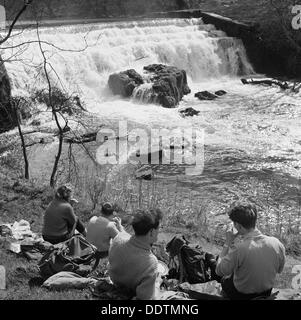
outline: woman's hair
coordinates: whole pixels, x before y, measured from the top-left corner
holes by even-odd
[[[103,203],[101,207],[101,213],[105,216],[109,216],[113,214],[114,212],[114,208],[112,204],[108,202],[104,203]]]
[[[140,236],[145,235],[152,229],[157,229],[159,226],[161,219],[162,221],[163,213],[158,209],[151,209],[147,211],[143,210],[138,210],[135,212],[132,224],[133,230],[134,228],[135,235]]]
[[[64,186],[60,186],[57,190],[55,194],[55,198],[57,199],[68,200],[68,194],[73,192],[73,188],[69,185],[62,185]]]

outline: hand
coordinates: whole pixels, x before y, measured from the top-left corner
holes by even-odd
[[[111,220],[114,222],[115,222],[115,223],[117,227],[117,228],[121,228],[122,227],[121,223],[121,219],[119,217],[115,217]]]
[[[78,204],[78,200],[74,198],[70,199],[69,203],[73,206],[77,204]]]
[[[228,230],[226,233],[226,245],[230,245],[229,246],[233,243],[235,239],[238,235],[238,233],[234,233],[233,227],[232,229]]]

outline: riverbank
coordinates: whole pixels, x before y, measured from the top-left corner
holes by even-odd
[[[69,290],[61,292],[51,291],[41,287],[33,280],[39,277],[39,273],[36,262],[29,261],[24,257],[19,256],[7,250],[3,238],[0,238],[0,262],[6,268],[7,274],[7,289],[1,292],[0,299],[17,300],[89,300],[93,299],[89,289],[79,290]],[[41,233],[43,212],[51,199],[53,191],[45,186],[36,185],[32,182],[26,184],[23,180],[12,179],[12,174],[9,179],[4,179],[5,172],[2,166],[0,172],[1,177],[0,188],[1,200],[0,207],[1,211],[0,222],[6,223],[10,223],[24,219],[30,222],[32,231]],[[196,225],[193,230],[189,227],[172,226],[165,217],[162,230],[159,236],[158,244],[164,247],[169,240],[176,234],[183,234],[194,243],[198,243],[202,246],[203,250],[217,254],[221,251],[222,247],[215,242],[209,241],[200,225]],[[285,268],[282,274],[277,276],[275,288],[284,289],[292,288],[292,280],[294,276],[292,273],[292,266],[301,264],[301,257],[288,256],[286,262]],[[91,215],[91,207],[85,203],[81,202],[76,210],[81,219],[86,223]],[[92,274],[100,276],[103,271],[104,266],[102,265]],[[126,218],[123,213],[118,213],[123,220],[126,225]],[[169,208],[161,208],[166,213]]]

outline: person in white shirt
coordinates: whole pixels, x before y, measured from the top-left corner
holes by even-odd
[[[101,209],[101,213],[99,217],[95,216],[91,218],[87,227],[87,240],[97,248],[96,256],[96,260],[94,265],[93,270],[98,266],[100,259],[107,257],[111,241],[113,239],[119,234],[117,233],[124,231],[120,218],[114,216],[114,210],[113,206],[109,203],[104,203]]]
[[[216,270],[216,274],[223,277],[221,281],[223,291],[229,299],[240,300],[246,300],[253,299],[259,296],[270,296],[275,280],[277,273],[281,273],[284,267],[285,261],[285,249],[282,243],[276,238],[262,234],[256,227],[257,215],[257,210],[255,206],[241,203],[233,207],[230,211],[229,216],[232,221],[237,232],[227,231],[226,236],[226,242],[217,262]],[[234,240],[238,236],[242,236],[242,241],[233,245]]]

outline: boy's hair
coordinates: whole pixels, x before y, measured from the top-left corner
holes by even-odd
[[[101,211],[103,215],[108,216],[112,215],[114,212],[114,208],[112,204],[108,202],[104,203],[103,203],[101,207]]]
[[[255,206],[251,204],[245,203],[239,203],[235,205],[230,210],[229,214],[229,218],[234,222],[238,223],[244,227],[246,229],[248,229],[255,228],[257,219],[257,210]]]
[[[158,229],[161,219],[162,221],[163,213],[158,209],[151,209],[147,211],[143,210],[138,210],[135,212],[132,224],[133,230],[134,228],[135,235],[140,236],[146,235],[151,229]]]

